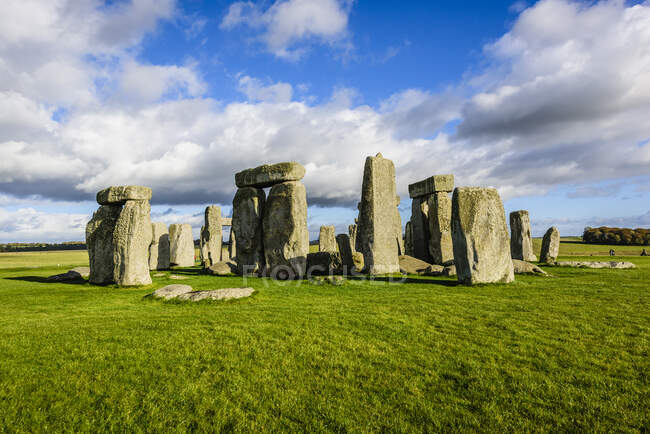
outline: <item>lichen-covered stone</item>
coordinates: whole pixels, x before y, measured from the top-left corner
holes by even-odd
[[[244,275],[255,274],[262,270],[264,263],[264,254],[262,230],[263,213],[265,206],[265,194],[262,189],[251,187],[244,187],[237,190],[233,200],[233,210],[231,240],[231,257],[236,257],[239,273]]]
[[[393,161],[383,158],[380,153],[373,157],[368,157],[365,162],[356,246],[356,250],[363,252],[366,272],[372,274],[399,273],[398,248],[395,238],[395,200],[396,196],[395,169]]]
[[[335,230],[334,226],[321,226],[319,234],[319,252],[337,252],[337,245],[335,237]]]
[[[559,230],[555,227],[550,227],[546,232],[543,238],[542,243],[540,257],[540,262],[549,263],[555,262],[559,254],[560,239],[560,235]]]
[[[430,233],[429,224],[429,205],[427,197],[417,197],[412,200],[411,218],[410,223],[411,239],[413,254],[412,256],[431,264],[432,260],[429,250]]]
[[[113,186],[102,190],[97,193],[96,198],[97,202],[101,205],[107,205],[111,204],[116,205],[122,205],[128,200],[142,200],[149,201],[152,196],[152,192],[151,188],[142,186]]]
[[[195,266],[194,255],[194,243],[192,233],[192,229],[190,224],[171,224],[169,227],[170,249],[170,266],[187,267]]]
[[[206,269],[206,273],[213,275],[224,276],[237,273],[237,264],[233,261],[221,261],[212,265]]]
[[[196,291],[188,292],[181,294],[176,297],[178,300],[194,302],[204,300],[223,300],[243,298],[251,296],[256,291],[252,288],[222,288],[224,289]]]
[[[295,181],[290,181],[274,185],[270,190],[264,210],[263,227],[264,258],[269,276],[276,278],[294,278],[303,276],[306,272],[307,258],[309,251],[309,235],[307,227],[307,211],[306,190],[302,183]]]
[[[503,282],[505,283],[514,281],[514,274],[503,204],[495,188],[461,187],[454,190],[452,201],[452,229],[454,260],[459,282],[466,284]]]
[[[154,298],[173,299],[183,294],[194,291],[192,287],[188,285],[172,284],[173,285],[168,285],[158,289],[151,294]]]
[[[512,258],[527,261],[536,261],[537,259],[533,251],[533,247],[531,234],[529,213],[525,210],[511,212],[510,215],[511,241],[510,242]]]
[[[357,224],[353,224],[348,226],[348,230],[350,241],[351,248],[352,252],[356,252],[357,227],[358,228]]]
[[[635,264],[630,262],[616,261],[561,261],[553,263],[554,266],[563,267],[577,268],[610,269],[631,269],[636,268]]]
[[[453,246],[451,232],[451,199],[447,192],[438,192],[427,197],[428,208],[429,240],[429,251],[432,263],[441,265],[450,260],[453,260]]]
[[[131,286],[146,285],[152,283],[149,271],[149,249],[152,239],[152,226],[150,216],[150,203],[146,200],[127,200],[116,222],[113,238],[114,252],[114,281],[121,286]]]
[[[409,197],[414,198],[429,195],[438,192],[451,192],[454,188],[454,177],[451,173],[447,175],[435,175],[421,181],[409,185]]]
[[[243,170],[235,175],[235,183],[238,188],[249,187],[264,188],[272,186],[279,183],[290,181],[299,181],[305,176],[305,167],[296,162],[283,162],[270,165],[263,165],[255,168]]]
[[[418,259],[414,257],[406,255],[401,255],[399,258],[400,271],[402,274],[423,275],[430,269],[432,264],[426,262]]]
[[[154,222],[152,225],[152,242],[149,248],[149,270],[164,270],[170,268],[170,245],[168,229],[166,224],[161,222]]]
[[[101,205],[86,226],[86,242],[89,258],[89,264],[90,272],[88,281],[93,284],[105,284],[114,282],[113,234],[115,229],[115,225],[122,209],[121,205]]]
[[[221,208],[215,205],[211,205],[205,208],[204,223],[201,232],[200,244],[201,260],[203,266],[208,267],[213,264],[221,261],[221,248],[223,235],[222,231]]]
[[[350,271],[354,268],[353,252],[350,238],[348,234],[339,234],[336,236],[336,240],[342,263],[343,266],[346,271]]]

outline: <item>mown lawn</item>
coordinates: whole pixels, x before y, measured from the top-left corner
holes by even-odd
[[[182,281],[157,276],[149,288],[130,289],[44,282],[43,276],[61,272],[60,266],[0,269],[0,427],[9,431],[185,431],[189,430],[290,431],[455,431],[534,430],[647,431],[649,423],[650,258],[626,257],[640,267],[634,270],[547,269],[555,278],[521,276],[511,285],[458,286],[453,279],[411,277],[404,282],[350,282],[337,286],[293,282],[281,285],[266,279],[204,276],[195,268],[173,271],[191,277]],[[142,298],[152,290],[170,283],[188,284],[199,290],[249,285],[259,291],[249,299],[226,302],[177,303]]]

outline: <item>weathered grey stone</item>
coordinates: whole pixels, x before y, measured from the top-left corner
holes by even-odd
[[[275,185],[271,188],[264,211],[263,224],[263,234],[264,256],[268,273],[272,277],[282,279],[300,277],[305,275],[309,250],[309,235],[307,227],[307,210],[306,191],[304,185],[297,181],[290,181]]]
[[[232,226],[231,226],[228,246],[228,250],[229,258],[234,260],[236,258],[237,254],[237,250],[235,233]]]
[[[354,267],[353,252],[350,238],[348,234],[338,234],[336,237],[336,241],[338,246],[338,250],[340,254],[343,267],[347,271],[352,271]]]
[[[237,264],[233,261],[222,261],[214,264],[207,268],[206,271],[209,274],[213,275],[224,276],[237,273]]]
[[[194,255],[194,243],[192,233],[192,229],[190,224],[171,224],[169,227],[170,251],[170,266],[187,267],[195,266]]]
[[[388,159],[384,159],[380,153],[373,157],[368,157],[365,162],[358,230],[356,245],[356,250],[363,252],[366,272],[373,274],[395,273],[399,272],[398,250],[395,240],[395,199],[396,195],[395,170],[393,162]]]
[[[509,242],[503,205],[496,189],[491,188],[461,187],[454,190],[452,201],[452,229],[454,260],[459,282],[466,284],[501,282],[512,282],[514,278],[514,271],[509,249]]]
[[[440,276],[444,273],[445,267],[441,265],[433,264],[426,269],[425,270],[423,274],[427,276]]]
[[[149,201],[152,196],[152,192],[151,188],[142,186],[113,186],[97,192],[96,201],[101,205],[107,205],[111,204],[116,205],[122,205],[128,200],[142,200]]]
[[[430,237],[428,246],[432,263],[441,265],[450,260],[453,260],[453,246],[451,232],[451,199],[447,192],[439,192],[427,196],[429,233]]]
[[[122,209],[121,205],[101,205],[86,226],[86,241],[89,258],[89,264],[90,272],[88,282],[95,284],[105,284],[114,282],[113,234],[115,229],[115,225]]]
[[[88,278],[90,273],[90,269],[91,268],[82,266],[80,267],[76,267],[68,271],[70,272],[74,272],[78,273],[81,277],[86,278]]]
[[[121,286],[131,286],[146,285],[152,283],[149,271],[149,247],[152,241],[152,226],[150,216],[150,203],[146,200],[127,200],[116,222],[113,241],[114,251],[114,281]]]
[[[194,291],[181,294],[176,297],[179,300],[196,302],[202,300],[223,300],[244,298],[252,295],[255,291],[254,288],[227,288],[215,290]]]
[[[542,243],[540,257],[540,262],[549,263],[555,262],[559,254],[560,239],[560,235],[559,230],[555,227],[550,227],[546,232],[543,238]]]
[[[521,210],[512,212],[510,214],[511,242],[510,242],[512,258],[527,261],[535,261],[538,259],[533,252],[533,248],[530,225],[529,211]]]
[[[324,251],[324,252],[307,253],[307,275],[341,274],[343,268],[342,259],[339,252]]]
[[[413,254],[412,256],[431,264],[432,260],[429,250],[429,241],[431,237],[429,227],[429,206],[427,197],[417,197],[412,200],[412,209],[410,223],[411,239]]]
[[[214,263],[221,261],[221,248],[223,235],[222,231],[221,208],[215,205],[211,205],[205,208],[204,225],[201,230],[200,245],[200,253],[202,265],[207,268]]]
[[[282,182],[293,181],[299,181],[305,176],[305,168],[300,164],[296,162],[284,162],[270,165],[263,165],[255,168],[243,170],[235,175],[235,183],[238,188],[249,187],[266,188]]]
[[[412,231],[411,221],[407,221],[405,225],[405,234],[404,238],[405,254],[410,256],[414,255]]]
[[[426,262],[411,256],[405,255],[400,255],[399,258],[400,272],[403,274],[424,275],[429,268],[430,268],[432,264]]]
[[[630,262],[608,261],[602,261],[600,262],[596,261],[592,262],[588,261],[560,261],[553,264],[555,266],[561,267],[582,268],[587,268],[600,269],[604,268],[615,269],[630,269],[637,268],[635,264]]]
[[[448,175],[435,175],[421,181],[409,185],[409,197],[414,198],[429,195],[438,192],[451,192],[454,188],[454,176],[450,174]]]
[[[65,273],[58,274],[49,276],[45,279],[49,282],[58,282],[79,281],[83,281],[82,274],[74,270],[70,270]]]
[[[259,272],[263,268],[264,262],[264,254],[262,230],[263,226],[262,223],[265,204],[265,194],[262,189],[250,187],[244,187],[237,190],[233,200],[233,206],[232,229],[231,235],[236,242],[236,252],[231,250],[231,257],[236,257],[239,274],[254,274]],[[231,246],[234,246],[233,240],[231,237]]]
[[[189,276],[175,275],[169,275],[169,279],[176,280],[186,280],[191,278]]]
[[[356,223],[348,226],[348,230],[352,252],[356,252],[357,227],[358,229],[358,227]]]
[[[230,256],[229,246],[227,243],[223,243],[222,246],[221,255],[222,261],[227,261],[231,259]]]
[[[335,230],[334,226],[321,226],[319,236],[319,252],[337,252],[337,246],[335,236]]]
[[[153,297],[158,298],[170,299],[178,297],[180,295],[194,291],[192,287],[188,285],[172,284],[173,285],[168,285],[158,289],[151,294]]]
[[[515,274],[534,274],[539,275],[548,276],[548,273],[547,273],[537,266],[528,262],[520,260],[514,259],[512,260]]]
[[[152,242],[149,248],[149,270],[164,270],[170,268],[170,245],[168,229],[166,224],[161,222],[154,222],[152,225]]]
[[[443,270],[441,275],[447,277],[452,277],[457,276],[456,268],[455,265],[447,265],[449,266],[445,266]]]
[[[355,251],[352,253],[352,257],[354,264],[354,270],[357,272],[361,273],[364,269],[365,266],[364,261],[364,256],[361,252]]]
[[[399,214],[400,197],[396,195],[395,216],[395,227],[394,225],[395,234],[398,250],[398,255],[402,255],[405,254],[405,249],[402,231],[402,222],[400,212]]]

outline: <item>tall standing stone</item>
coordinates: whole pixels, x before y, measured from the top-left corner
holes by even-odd
[[[407,221],[405,225],[405,232],[404,239],[405,253],[406,255],[414,257],[412,237],[411,221]]]
[[[101,205],[86,226],[86,241],[89,257],[89,264],[90,272],[88,281],[93,284],[103,284],[112,283],[114,278],[113,237],[116,223],[121,211],[121,205]]]
[[[353,224],[348,226],[348,230],[350,241],[352,252],[356,251],[357,227],[358,228],[357,224]]]
[[[203,267],[208,267],[216,263],[221,261],[222,249],[221,247],[223,238],[222,227],[221,208],[219,206],[211,205],[205,208],[204,223],[201,232],[201,258]]]
[[[510,242],[512,258],[527,261],[536,261],[537,259],[533,251],[533,247],[531,234],[529,213],[525,210],[511,212],[510,215],[511,241]]]
[[[236,245],[236,251],[231,251],[231,257],[236,257],[237,266],[239,274],[255,274],[263,269],[264,261],[264,254],[262,230],[262,222],[265,205],[265,193],[261,188],[249,187],[238,188],[233,200],[233,210],[231,236],[231,247]]]
[[[452,229],[454,260],[458,279],[461,283],[468,284],[502,282],[506,283],[514,281],[514,272],[512,260],[509,249],[509,240],[503,205],[496,189],[491,188],[463,187],[454,189],[452,201]]]
[[[451,232],[451,218],[452,202],[447,192],[437,192],[430,195],[427,200],[429,213],[428,218],[430,239],[429,240],[429,250],[431,258],[431,263],[441,265],[453,260],[453,246]]]
[[[229,258],[234,260],[236,258],[237,254],[237,248],[235,234],[232,225],[230,229],[230,234],[229,238],[228,247]]]
[[[363,252],[366,271],[371,274],[399,273],[398,247],[395,241],[395,201],[396,193],[395,170],[393,162],[379,153],[374,157],[367,157],[365,164],[364,171],[357,238],[356,242],[357,250]]]
[[[154,222],[152,225],[152,242],[149,248],[149,270],[161,270],[168,269],[170,265],[170,245],[168,229],[166,224],[161,222]]]
[[[353,252],[350,238],[348,234],[336,234],[336,240],[344,269],[345,272],[348,272],[352,270],[354,266]]]
[[[146,285],[152,282],[149,271],[149,249],[152,239],[152,228],[150,216],[150,205],[148,200],[127,200],[116,222],[114,234],[114,281],[121,286],[127,286]]]
[[[560,235],[559,230],[555,227],[550,227],[546,232],[543,238],[542,243],[540,257],[540,262],[549,263],[554,263],[559,255]]]
[[[401,216],[399,212],[399,207],[401,200],[399,196],[396,196],[395,215],[395,234],[396,240],[398,247],[398,255],[405,255],[405,249],[403,236],[402,229],[402,223]]]
[[[263,231],[264,256],[269,274],[273,277],[282,278],[302,277],[306,272],[306,262],[309,251],[309,235],[307,227],[307,210],[306,191],[304,185],[298,181],[289,181],[274,185],[271,189],[264,210]],[[241,250],[240,243],[238,247]]]
[[[194,243],[192,233],[192,229],[190,224],[171,224],[169,227],[170,249],[170,266],[189,267],[194,266]]]
[[[337,252],[337,245],[335,237],[335,230],[334,226],[321,226],[319,234],[319,252]]]
[[[429,252],[429,242],[430,238],[429,221],[429,205],[426,196],[412,198],[411,223],[411,239],[414,257],[423,261],[430,263],[432,262],[431,256]]]

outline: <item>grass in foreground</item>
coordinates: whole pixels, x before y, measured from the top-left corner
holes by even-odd
[[[342,286],[289,283],[281,285],[253,277],[244,283],[259,290],[252,298],[228,302],[174,303],[142,298],[163,284],[186,283],[197,289],[242,286],[242,278],[199,275],[197,269],[175,270],[192,278],[180,281],[158,276],[149,288],[125,289],[78,284],[43,283],[43,277],[61,271],[56,267],[32,269],[10,268],[0,269],[0,426],[19,431],[247,430],[410,431],[439,430],[552,430],[642,431],[648,428],[650,308],[650,258],[631,258],[637,270],[550,269],[556,278],[521,276],[512,285],[457,286],[451,278],[410,278],[407,283],[349,282]]]

